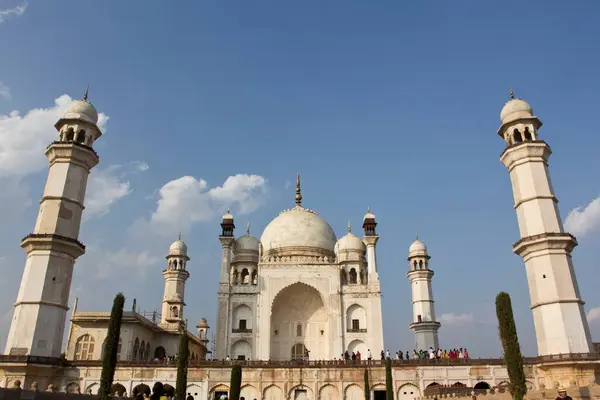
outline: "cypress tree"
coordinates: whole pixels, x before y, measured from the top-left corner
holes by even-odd
[[[239,400],[240,398],[241,387],[242,375],[242,369],[240,365],[237,364],[232,367],[231,374],[230,387],[229,400]]]
[[[187,388],[187,378],[189,358],[189,339],[187,335],[187,330],[184,329],[181,335],[179,346],[177,366],[177,374],[176,383],[175,400],[185,400],[186,396]]]
[[[119,293],[115,296],[109,322],[107,336],[102,363],[102,367],[99,392],[99,395],[102,400],[106,400],[109,398],[116,368],[118,347],[120,336],[120,329],[122,321],[123,310],[125,301],[125,296],[121,293]]]
[[[504,292],[500,292],[497,296],[495,301],[496,311],[499,327],[499,335],[502,343],[505,361],[510,382],[509,386],[509,390],[514,400],[522,400],[527,392],[526,379],[523,367],[523,360],[520,349],[510,296]]]
[[[385,365],[386,385],[386,400],[394,400],[393,385],[392,371],[391,364],[391,358],[387,357],[385,361]]]
[[[370,389],[369,378],[368,369],[365,369],[364,372],[364,388],[365,400],[370,400]]]

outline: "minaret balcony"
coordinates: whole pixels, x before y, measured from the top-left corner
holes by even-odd
[[[232,328],[232,333],[244,333],[242,334],[252,333],[252,329],[250,328],[243,328],[245,329],[239,328],[234,328],[233,330]]]
[[[91,147],[73,142],[54,142],[47,147],[45,153],[51,165],[57,162],[70,163],[78,164],[89,170],[91,169],[99,163],[99,156]]]
[[[578,245],[576,238],[572,235],[568,233],[558,232],[549,232],[545,233],[524,237],[513,245],[513,252],[524,258],[526,258],[533,253],[541,251],[552,250],[564,250],[569,253]]]
[[[367,333],[367,329],[365,328],[359,328],[355,329],[351,328],[347,328],[346,331],[348,333]]]
[[[54,251],[69,255],[75,259],[79,257],[85,253],[85,246],[76,239],[55,234],[37,233],[33,233],[23,238],[20,245],[28,254],[35,250],[41,250]]]

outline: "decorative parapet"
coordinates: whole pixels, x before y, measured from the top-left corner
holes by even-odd
[[[293,256],[276,256],[266,255],[261,258],[261,264],[305,264],[309,265],[312,264],[332,264],[336,263],[335,257],[329,256],[307,256],[303,255]]]

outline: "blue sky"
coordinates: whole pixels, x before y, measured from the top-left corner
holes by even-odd
[[[91,100],[104,115],[105,134],[95,145],[102,163],[93,170],[81,238],[89,250],[76,264],[72,294],[80,297],[80,310],[108,310],[115,292],[122,291],[144,310],[159,309],[162,296],[164,256],[181,229],[191,255],[186,314],[191,323],[204,316],[214,328],[220,252],[218,216],[231,205],[241,235],[248,221],[257,237],[280,210],[293,206],[295,173],[302,172],[304,206],[317,210],[342,237],[349,219],[357,228],[368,206],[377,214],[379,225],[378,263],[382,280],[385,344],[391,351],[412,349],[410,289],[407,279],[407,249],[417,232],[430,249],[437,311],[442,320],[441,347],[468,347],[473,357],[500,355],[493,301],[499,290],[511,293],[524,354],[537,353],[524,266],[510,248],[519,239],[508,173],[498,159],[505,143],[495,134],[511,83],[517,95],[528,100],[544,123],[540,136],[552,146],[551,171],[563,218],[579,206],[584,213],[568,225],[580,241],[573,258],[595,339],[600,337],[600,293],[595,269],[600,241],[599,157],[597,94],[600,90],[598,43],[600,27],[595,21],[600,5],[592,0],[570,3],[556,1],[502,2],[299,1],[178,1],[176,6],[159,1],[96,2],[0,0],[0,210],[0,267],[4,276],[0,283],[0,341],[4,342],[26,255],[17,243],[33,229],[48,167],[42,150],[55,136],[52,125],[70,98],[79,98],[89,83]]]

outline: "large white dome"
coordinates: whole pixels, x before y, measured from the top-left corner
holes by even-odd
[[[336,242],[336,236],[330,225],[313,211],[298,206],[292,209],[283,212],[277,217],[271,221],[262,234],[261,241],[263,248],[263,254],[284,255],[313,254],[317,253],[328,255],[333,255]]]

